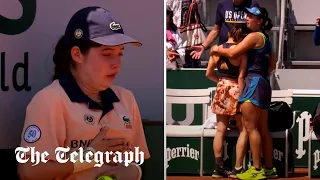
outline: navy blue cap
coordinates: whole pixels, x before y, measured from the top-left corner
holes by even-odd
[[[260,9],[256,7],[251,7],[253,8],[246,8],[247,11],[252,14],[256,16],[260,16],[261,14],[261,13]]]
[[[94,6],[96,7],[87,7],[80,10],[75,13],[70,20],[67,26],[65,33],[65,37],[70,40],[90,40],[97,43],[108,46],[114,46],[126,44],[132,44],[136,46],[140,46],[143,44],[138,41],[124,34],[124,32],[120,22],[113,18],[111,12],[103,8]]]

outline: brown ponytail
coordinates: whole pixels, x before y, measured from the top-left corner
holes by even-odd
[[[234,39],[232,40],[236,43],[240,43],[242,41],[243,37],[243,32],[241,27],[236,25],[236,26],[233,27],[230,33],[230,37]]]
[[[270,31],[271,30],[273,26],[272,21],[269,17],[268,19],[266,19],[263,26],[263,30],[266,31]]]
[[[268,11],[266,10],[267,9],[262,7],[260,8],[261,14],[260,18],[263,19],[263,23],[261,29],[261,30],[265,31],[269,31],[271,30],[273,26],[272,21],[269,17],[268,15]]]

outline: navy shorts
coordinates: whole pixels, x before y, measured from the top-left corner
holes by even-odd
[[[260,76],[256,75],[249,75],[245,78],[244,87],[244,88],[238,100],[239,103],[247,102],[251,102],[251,103],[256,105],[263,109],[268,109],[270,105],[272,91],[269,80]]]

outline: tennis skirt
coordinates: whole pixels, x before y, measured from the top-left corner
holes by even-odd
[[[234,115],[237,113],[238,107],[239,90],[239,86],[238,85],[237,80],[232,80],[224,78],[220,78],[218,83],[216,87],[216,91],[214,96],[213,101],[211,108],[212,112],[219,115]]]
[[[239,98],[239,103],[250,102],[263,109],[268,109],[270,105],[272,91],[269,80],[258,75],[249,75],[245,78],[244,87],[244,88]]]

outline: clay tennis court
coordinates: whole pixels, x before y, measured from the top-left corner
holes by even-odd
[[[306,180],[311,178],[308,178],[308,169],[304,168],[297,168],[295,171],[294,178],[289,172],[289,177],[287,178],[278,178],[278,180],[291,179],[293,179]],[[167,176],[167,180],[210,180],[216,179],[218,178],[213,178],[210,176],[205,176],[201,177],[197,176]],[[230,180],[234,180],[231,178],[219,178],[221,179]],[[312,178],[315,179],[320,179],[320,178]]]

